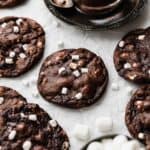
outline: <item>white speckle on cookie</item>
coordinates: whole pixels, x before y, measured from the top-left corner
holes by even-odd
[[[32,146],[32,145],[31,141],[25,141],[22,146],[23,150],[30,150]]]
[[[5,63],[8,64],[13,64],[14,62],[12,58],[5,58]]]
[[[139,139],[144,139],[145,137],[144,133],[139,133],[138,136]]]
[[[83,96],[83,94],[81,93],[77,93],[75,96],[76,99],[80,100]]]
[[[37,119],[37,115],[35,114],[30,114],[28,117],[28,119],[32,121],[36,121]]]
[[[144,40],[145,36],[146,35],[139,35],[138,38],[138,40]]]
[[[29,46],[27,45],[29,44],[26,44],[22,45],[23,50],[26,51],[27,51]]]
[[[15,137],[17,133],[16,130],[12,130],[9,135],[8,138],[9,140],[13,140]]]
[[[25,59],[26,57],[27,56],[23,53],[20,53],[19,56],[20,58]]]
[[[62,68],[59,68],[58,72],[60,76],[66,69],[65,67],[60,67]]]
[[[119,43],[119,47],[123,48],[125,45],[125,41],[120,41]]]
[[[20,113],[21,118],[25,118],[27,116],[23,113]]]
[[[9,53],[9,57],[13,58],[14,56],[15,58],[16,53],[12,51]]]
[[[88,68],[81,68],[81,72],[84,73],[88,73]]]
[[[18,25],[22,25],[21,24],[23,21],[24,20],[20,18],[16,20],[16,24]]]
[[[0,97],[0,105],[4,103],[4,97]]]
[[[52,127],[57,127],[57,125],[58,125],[56,120],[50,120],[49,123]]]
[[[19,27],[18,26],[14,26],[13,28],[13,32],[16,33],[20,32],[19,31]]]
[[[73,71],[73,75],[76,77],[79,77],[80,76],[80,72],[78,70],[74,70],[76,71]]]
[[[131,64],[130,63],[126,63],[125,65],[124,63],[124,68],[126,69],[130,69],[131,68]]]
[[[4,28],[7,26],[7,23],[3,22],[5,23],[1,24],[1,27]]]
[[[79,60],[80,59],[79,55],[73,55],[71,56],[72,60]]]
[[[65,94],[63,95],[67,94],[68,90],[68,88],[64,87],[63,87],[61,91],[61,94]]]

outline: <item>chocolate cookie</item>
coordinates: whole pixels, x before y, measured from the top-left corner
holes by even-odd
[[[0,8],[7,7],[14,6],[20,3],[22,0],[0,0]]]
[[[45,34],[41,26],[33,20],[32,20],[28,18],[6,17],[1,19],[0,20],[0,76],[3,77],[13,77],[18,76],[29,70],[33,65],[37,63],[37,62],[42,56],[45,44]]]
[[[41,94],[47,101],[67,107],[74,108],[79,108],[88,106],[97,101],[100,97],[104,90],[107,84],[108,78],[108,73],[106,68],[101,58],[95,54],[91,52],[86,49],[81,48],[79,49],[67,49],[59,51],[53,54],[46,58],[44,62],[40,71],[38,82],[38,88]]]
[[[129,131],[133,137],[134,137],[140,140],[144,143],[150,147],[150,85],[146,85],[138,89],[132,97],[130,101],[127,106],[126,111],[125,117],[127,128],[128,126]]]
[[[7,109],[17,107],[19,107],[26,103],[26,99],[22,96],[16,91],[7,87],[1,86],[0,87],[0,114]]]
[[[3,112],[2,117],[2,119],[0,123],[0,149],[3,150],[68,150],[69,148],[69,143],[68,138],[64,130],[59,126],[57,122],[51,119],[48,114],[37,105],[35,104],[23,104],[25,105],[12,109],[12,108],[8,110]]]
[[[148,29],[139,29],[131,32],[126,35],[119,43],[115,51],[114,56],[114,61],[117,72],[118,70],[119,75],[123,77],[128,80],[132,81],[136,83],[150,83],[150,42],[150,28],[146,28]]]

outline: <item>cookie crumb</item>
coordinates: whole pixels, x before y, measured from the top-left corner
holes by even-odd
[[[125,42],[124,41],[120,41],[119,43],[119,47],[123,48],[125,46]]]

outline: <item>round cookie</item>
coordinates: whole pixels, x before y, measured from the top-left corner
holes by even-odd
[[[13,6],[17,5],[19,3],[23,1],[21,0],[0,0],[0,8]]]
[[[150,83],[150,40],[150,28],[146,28],[148,29],[138,29],[134,31],[128,33],[119,43],[116,48],[114,55],[114,61],[116,69],[120,76],[121,76],[128,80],[132,81],[136,83]]]
[[[20,75],[29,70],[33,65],[37,63],[42,56],[44,50],[45,42],[45,34],[42,28],[38,23],[31,19],[27,18],[7,17],[0,19],[0,76],[3,77],[15,77]]]
[[[47,57],[42,66],[40,72],[38,82],[38,88],[41,94],[47,101],[67,107],[74,108],[79,108],[88,106],[92,104],[98,100],[106,87],[108,80],[108,73],[106,68],[101,58],[92,52],[86,49],[81,48],[79,49],[65,49],[54,53],[48,57]]]
[[[68,150],[69,148],[69,141],[67,136],[64,130],[59,126],[57,122],[51,119],[48,114],[37,105],[35,104],[24,104],[24,105],[17,108],[12,109],[12,108],[8,110],[3,112],[2,117],[2,119],[0,123],[0,149],[3,150],[9,149],[12,150]]]
[[[138,89],[132,97],[130,101],[127,106],[126,111],[125,118],[128,129],[132,136],[138,139],[150,147],[150,85],[146,85]]]
[[[4,112],[2,111],[5,111],[10,108],[19,107],[26,103],[26,99],[22,96],[16,91],[7,87],[1,86],[0,87],[0,114]]]

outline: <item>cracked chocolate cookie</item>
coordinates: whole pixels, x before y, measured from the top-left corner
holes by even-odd
[[[0,149],[3,150],[69,150],[69,141],[67,136],[65,132],[59,125],[56,121],[51,119],[48,114],[37,105],[35,104],[24,104],[23,106],[8,109],[8,110],[3,112],[2,115],[0,123]]]
[[[138,89],[132,97],[130,101],[127,106],[126,111],[125,117],[127,128],[128,126],[129,131],[133,137],[134,137],[138,139],[144,143],[149,146],[148,150],[150,150],[150,86],[149,84]]]
[[[38,61],[42,56],[44,50],[45,42],[45,34],[41,26],[36,22],[35,21],[28,18],[7,17],[0,19],[0,76],[3,77],[15,77],[20,75],[28,71],[32,66],[38,62]]]
[[[22,2],[22,0],[0,0],[0,8],[7,7],[15,6],[16,5]],[[24,1],[25,0],[23,0],[23,1]]]
[[[4,111],[10,108],[19,107],[26,103],[26,99],[22,96],[16,91],[7,87],[1,86],[0,87],[0,114],[4,112],[2,111]]]
[[[114,56],[114,61],[117,72],[118,70],[119,75],[123,77],[128,80],[132,81],[136,83],[150,83],[150,42],[150,28],[146,28],[148,29],[138,29],[127,34],[119,43],[115,51]]]
[[[61,50],[47,57],[42,66],[40,72],[38,82],[38,88],[41,94],[47,101],[67,107],[74,108],[79,108],[88,106],[92,104],[98,100],[106,87],[108,79],[108,73],[103,61],[100,57],[86,49],[81,48],[79,49],[67,49]]]

